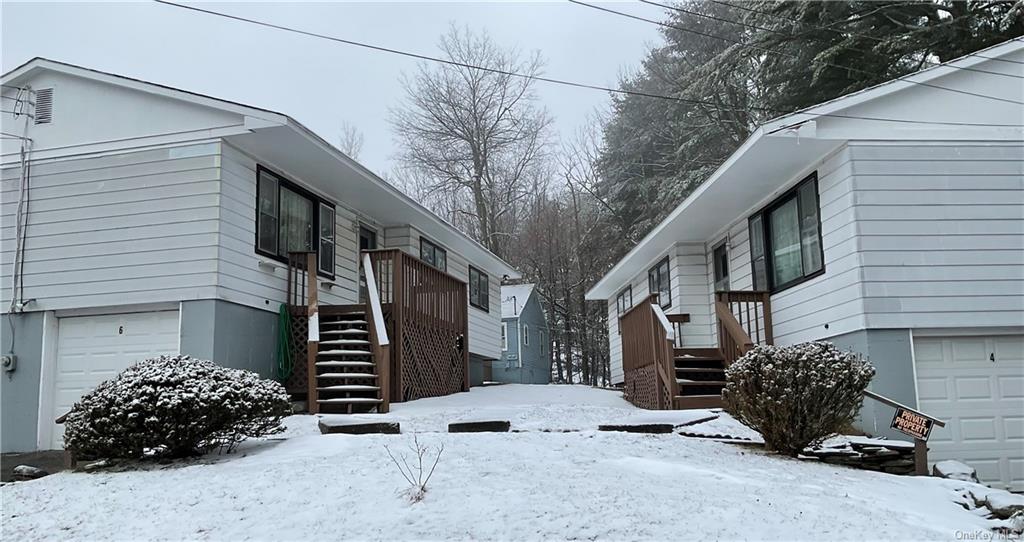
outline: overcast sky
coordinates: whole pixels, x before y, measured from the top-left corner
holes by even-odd
[[[38,55],[287,113],[335,144],[343,121],[356,125],[366,137],[360,161],[382,174],[391,169],[395,146],[386,120],[388,108],[400,104],[403,92],[397,83],[401,71],[411,72],[416,60],[265,28],[154,3],[0,3],[2,23],[2,68],[5,72]],[[615,87],[620,74],[636,69],[650,46],[661,42],[657,26],[562,2],[376,3],[209,3],[202,7],[324,34],[435,56],[437,39],[453,23],[486,30],[499,45],[540,51],[547,61],[546,76]],[[555,119],[558,133],[569,135],[597,108],[606,109],[609,101],[607,93],[538,83],[539,98]],[[660,9],[639,3],[617,4],[616,8],[660,19]]]

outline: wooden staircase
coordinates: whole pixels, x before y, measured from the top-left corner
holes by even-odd
[[[318,411],[322,413],[350,414],[376,411],[384,399],[381,390],[380,374],[377,364],[385,360],[377,360],[372,349],[364,305],[330,306],[331,311],[322,310],[320,314],[318,351],[315,363],[316,380],[315,395],[312,400],[316,402]]]
[[[722,407],[721,392],[725,385],[725,360],[720,350],[713,348],[675,348],[673,352],[677,394],[673,397],[673,409],[692,409],[717,408]]]

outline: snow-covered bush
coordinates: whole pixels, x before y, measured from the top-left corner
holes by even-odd
[[[212,362],[184,356],[162,356],[137,363],[81,398],[65,418],[65,448],[84,458],[107,457],[137,458],[146,453],[179,457],[204,453],[220,447],[229,451],[246,438],[263,436],[280,432],[282,418],[290,413],[289,397],[281,383],[262,379],[256,373],[219,366]]]
[[[818,443],[853,421],[863,403],[863,392],[875,374],[873,366],[857,354],[839,351],[832,343],[813,342],[790,346],[756,346],[726,370],[727,383],[722,393],[725,408],[742,423],[761,433],[768,447],[794,457],[807,447]]]

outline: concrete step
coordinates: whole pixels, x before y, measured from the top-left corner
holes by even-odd
[[[317,356],[338,355],[365,356],[373,354],[367,350],[339,349],[334,349],[330,350],[320,350]]]

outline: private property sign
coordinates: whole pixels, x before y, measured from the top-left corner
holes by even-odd
[[[897,407],[890,427],[912,437],[923,441],[927,441],[933,425],[933,420],[918,413],[901,407]]]

